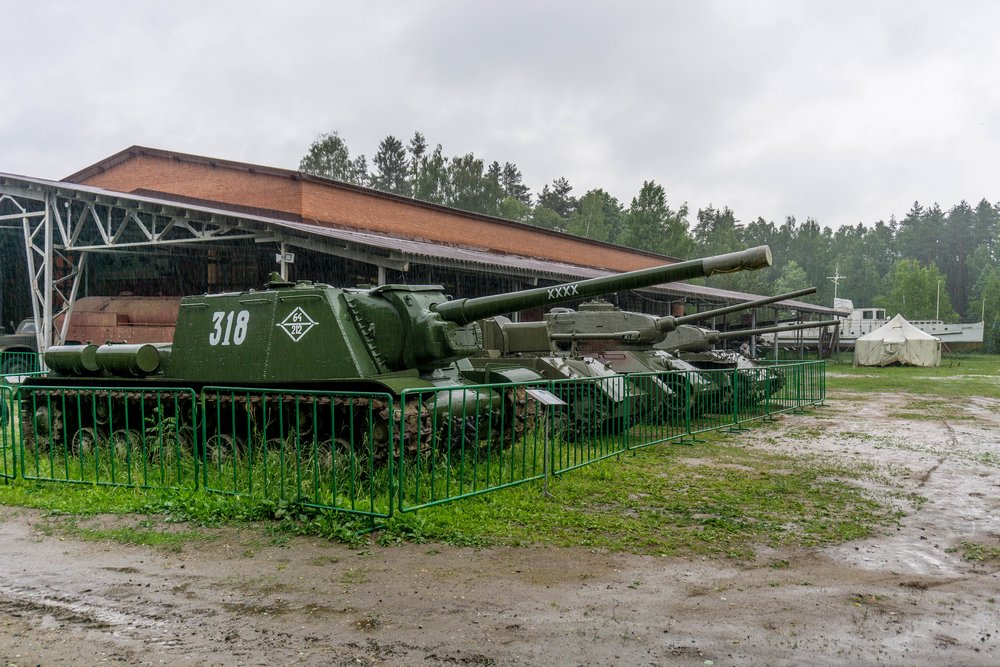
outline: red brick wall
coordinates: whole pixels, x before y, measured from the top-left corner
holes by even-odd
[[[239,169],[142,154],[131,158],[87,179],[85,184],[124,192],[145,189],[191,197],[298,214],[306,221],[315,221],[319,224],[355,228],[441,243],[549,259],[561,262],[620,271],[649,267],[661,263],[656,258],[609,246],[591,243],[566,236],[425,207],[322,183],[296,180],[277,174],[249,173]]]
[[[196,198],[300,214],[302,182],[270,175],[247,173],[226,168],[147,155],[138,155],[85,180],[85,184],[108,189],[129,192],[140,189],[152,190]]]
[[[303,218],[365,229],[453,245],[483,248],[495,251],[550,259],[566,263],[619,270],[628,270],[658,265],[659,261],[654,258],[607,246],[588,243],[570,237],[527,228],[419,206],[363,193],[326,186],[320,183],[305,182],[303,186]]]

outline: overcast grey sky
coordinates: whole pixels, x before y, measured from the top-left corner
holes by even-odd
[[[602,186],[627,205],[646,179],[664,185],[671,205],[730,207],[744,223],[760,217],[780,223],[789,214],[833,227],[904,216],[914,200],[950,207],[963,199],[1000,201],[997,159],[1000,149],[1000,2],[784,0],[780,1],[534,2],[409,1],[340,3],[320,0],[158,2],[0,0],[2,95],[0,99],[0,171],[58,179],[133,144],[293,169],[318,133],[338,130],[353,152],[371,156],[388,133],[407,141],[417,129],[449,156],[472,152],[482,159],[515,162],[534,192],[557,177],[567,177],[577,195]]]

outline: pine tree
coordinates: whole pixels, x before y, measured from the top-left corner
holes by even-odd
[[[688,224],[686,218],[688,211],[686,204],[681,206],[678,211],[673,211],[667,204],[666,195],[663,187],[651,181],[645,181],[638,196],[633,199],[625,220],[624,229],[619,241],[622,245],[647,250],[680,258],[690,257],[694,244],[688,234]]]
[[[402,142],[390,134],[383,139],[373,159],[374,172],[370,181],[370,186],[381,191],[407,196],[411,195],[412,189],[408,177],[410,168]]]

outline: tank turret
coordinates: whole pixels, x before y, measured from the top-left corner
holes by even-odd
[[[563,308],[553,309],[545,316],[551,327],[552,337],[554,341],[611,340],[611,334],[626,332],[635,332],[626,343],[637,348],[648,347],[662,342],[667,335],[679,327],[714,317],[745,310],[813,293],[817,288],[813,287],[684,316],[670,316],[658,317],[647,314],[621,310],[606,301],[597,301],[581,304],[578,310]]]

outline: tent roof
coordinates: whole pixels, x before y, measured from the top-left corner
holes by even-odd
[[[877,341],[882,340],[896,342],[902,342],[908,340],[940,340],[935,337],[919,329],[911,324],[899,314],[897,314],[883,326],[867,334],[858,338],[857,341]]]

